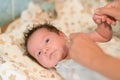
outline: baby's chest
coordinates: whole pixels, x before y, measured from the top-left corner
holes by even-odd
[[[89,69],[79,64],[78,64],[71,60],[67,60],[67,61],[60,62],[56,67],[57,72],[66,80],[108,80],[108,79],[101,75],[97,73],[96,72]]]

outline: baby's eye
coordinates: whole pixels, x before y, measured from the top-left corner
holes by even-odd
[[[47,40],[44,42],[48,43],[49,41],[49,39],[45,39]]]
[[[38,53],[38,57],[41,53],[41,52],[40,50]]]

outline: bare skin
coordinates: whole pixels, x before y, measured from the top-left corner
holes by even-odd
[[[57,33],[53,32],[50,31],[45,28],[42,28],[37,30],[29,37],[27,46],[28,50],[28,51],[30,54],[32,56],[42,65],[47,68],[51,68],[55,66],[60,61],[64,59],[68,58],[69,50],[69,46],[66,44],[68,39],[67,40],[67,36],[64,33],[60,32],[59,31],[59,36]],[[102,22],[104,23],[98,24],[98,27],[94,32],[90,33],[82,33],[85,34],[91,38],[94,42],[105,42],[110,40],[112,36],[112,31],[111,26],[106,23]]]
[[[104,75],[113,80],[120,80],[120,59],[115,58],[106,54],[105,53],[89,36],[86,35],[88,34],[77,33],[79,34],[73,34],[70,36],[71,40],[71,46],[69,50],[70,52],[69,56],[74,60],[79,63],[82,64],[87,67],[100,73]]]
[[[93,40],[94,39],[90,39],[93,37],[91,37],[87,34],[79,33],[75,34],[70,35],[71,40],[71,44],[70,44],[71,46],[69,50],[70,50],[70,54],[69,55],[72,59],[81,64],[102,74],[113,80],[120,80],[120,59],[116,58],[106,54]],[[114,25],[116,24],[116,20],[120,21],[120,0],[116,0],[113,2],[108,4],[104,7],[100,8],[95,11],[95,14],[93,18],[96,24],[98,24],[98,25],[102,23],[103,22],[107,22],[105,23]]]
[[[120,0],[116,0],[112,2],[107,4],[107,5],[103,7],[96,10],[95,13],[95,14],[100,15],[106,15],[110,16],[119,21],[120,21]],[[108,20],[108,22],[109,22],[109,21]]]

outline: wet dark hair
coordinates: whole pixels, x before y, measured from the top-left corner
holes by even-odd
[[[24,31],[24,41],[25,39],[24,45],[26,48],[26,49],[28,53],[27,47],[27,43],[29,39],[30,36],[36,31],[40,29],[44,28],[52,32],[54,32],[58,34],[59,35],[60,30],[58,29],[54,26],[49,23],[45,23],[43,24],[33,25],[32,29],[28,29],[25,33]]]

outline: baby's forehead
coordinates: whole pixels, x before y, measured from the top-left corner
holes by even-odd
[[[52,32],[46,28],[40,28],[33,32],[33,34],[35,34],[41,33]]]
[[[58,34],[56,32],[48,30],[47,28],[43,28],[39,29],[34,32],[32,32],[34,33],[30,36],[35,39],[35,38],[48,36],[54,34]]]
[[[29,38],[38,39],[38,36],[41,40],[41,37],[49,36],[54,34],[55,36],[57,34],[58,36],[60,31],[56,31],[51,29],[45,28],[39,28],[33,32]]]
[[[44,27],[46,28],[41,28],[35,31],[43,31],[43,33],[48,32],[51,32],[59,34],[59,32],[63,32],[57,29],[53,29],[49,28]],[[44,31],[45,31],[46,32],[44,32]]]

